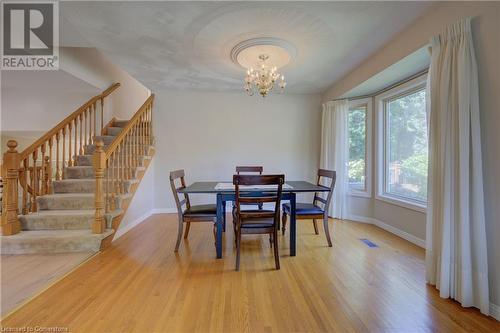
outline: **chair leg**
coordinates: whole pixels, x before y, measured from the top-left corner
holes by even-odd
[[[183,219],[184,218],[180,217],[178,219],[178,233],[177,240],[175,248],[175,252],[179,252],[178,251],[180,244],[183,232]]]
[[[241,242],[241,229],[239,228],[237,228],[236,239],[236,246],[237,250],[236,261],[236,271],[239,271],[240,264],[240,260]]]
[[[226,230],[226,203],[227,202],[223,201],[223,232],[227,231]]]
[[[233,228],[234,236],[235,246],[237,243],[237,222],[236,211],[234,208],[232,213],[233,221]]]
[[[313,223],[315,234],[318,235],[319,233],[316,219],[313,219]]]
[[[217,232],[216,227],[217,229],[217,224],[215,223],[213,224],[213,228],[214,244],[216,248],[217,246],[217,241],[216,243],[217,238],[216,233]]]
[[[279,256],[278,249],[278,243],[277,230],[275,229],[273,234],[274,242],[274,249],[275,261],[276,269],[279,270],[280,268]]]
[[[184,239],[187,239],[188,237],[188,236],[190,229],[190,222],[186,222],[186,228],[184,234]]]
[[[332,242],[330,236],[328,222],[328,216],[327,216],[323,218],[323,222],[325,233],[327,240],[329,248],[330,247],[332,247]]]
[[[284,212],[283,211],[282,218],[282,235],[286,234],[285,233],[287,220],[287,214]]]

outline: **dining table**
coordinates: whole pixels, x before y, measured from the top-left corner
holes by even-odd
[[[235,190],[230,181],[199,181],[178,190],[179,193],[186,194],[216,194],[216,200],[217,217],[216,228],[216,256],[218,259],[222,258],[222,249],[223,233],[225,229],[226,202],[235,202]],[[299,193],[330,192],[330,188],[322,185],[318,185],[305,181],[286,181],[282,189],[281,201],[289,201],[291,210],[289,232],[289,246],[290,256],[296,256],[296,195]],[[264,188],[255,187],[253,188],[240,189],[240,193],[251,193],[251,195],[264,195],[267,193],[276,192],[276,188]]]

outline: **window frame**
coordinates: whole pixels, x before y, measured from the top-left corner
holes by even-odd
[[[393,100],[416,92],[427,88],[427,73],[375,96],[375,103],[377,120],[376,139],[376,156],[377,160],[376,165],[376,190],[375,199],[383,201],[413,210],[425,213],[427,212],[427,204],[420,201],[407,198],[386,192],[387,176],[388,155],[387,136],[386,138],[388,121],[386,104]]]
[[[363,106],[366,106],[365,129],[365,189],[363,190],[353,188],[348,184],[347,194],[351,196],[359,197],[372,198],[372,151],[373,141],[372,130],[373,124],[372,120],[373,110],[373,97],[358,99],[349,101],[349,113],[352,109]]]

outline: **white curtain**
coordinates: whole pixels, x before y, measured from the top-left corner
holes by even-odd
[[[464,307],[475,306],[484,314],[489,314],[489,296],[488,275],[482,168],[479,113],[479,92],[477,67],[472,38],[470,19],[464,19],[449,27],[441,34],[431,39],[432,56],[429,74],[430,91],[429,102],[429,200],[427,217],[426,260],[426,278],[429,283],[436,286],[442,298],[452,298],[460,302]]]
[[[342,219],[346,217],[347,183],[348,142],[347,137],[347,115],[349,107],[348,100],[341,100],[337,101],[330,101],[323,104],[322,119],[322,134],[321,145],[320,168],[336,171],[336,183],[329,211],[329,215],[334,218]]]

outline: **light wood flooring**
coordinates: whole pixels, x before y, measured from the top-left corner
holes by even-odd
[[[44,289],[49,286],[88,258],[94,254],[87,251],[87,253],[73,253],[33,255],[1,255],[0,258],[0,297],[1,301],[0,306],[0,316],[3,317],[18,306]]]
[[[240,272],[234,272],[234,240],[230,223],[224,239],[224,259],[216,260],[211,224],[205,223],[192,225],[189,240],[183,241],[178,255],[173,252],[176,236],[176,215],[160,214],[151,217],[115,242],[109,249],[93,258],[4,320],[4,327],[49,326],[66,327],[72,332],[323,332],[500,332],[500,323],[482,315],[477,310],[461,308],[455,301],[440,299],[435,289],[425,284],[424,267],[424,250],[374,226],[345,221],[330,221],[334,247],[328,249],[323,233],[314,235],[311,221],[298,221],[297,257],[288,257],[288,236],[280,238],[281,271],[274,270],[273,254],[266,236],[244,236]],[[368,238],[379,246],[372,249],[358,239]]]

